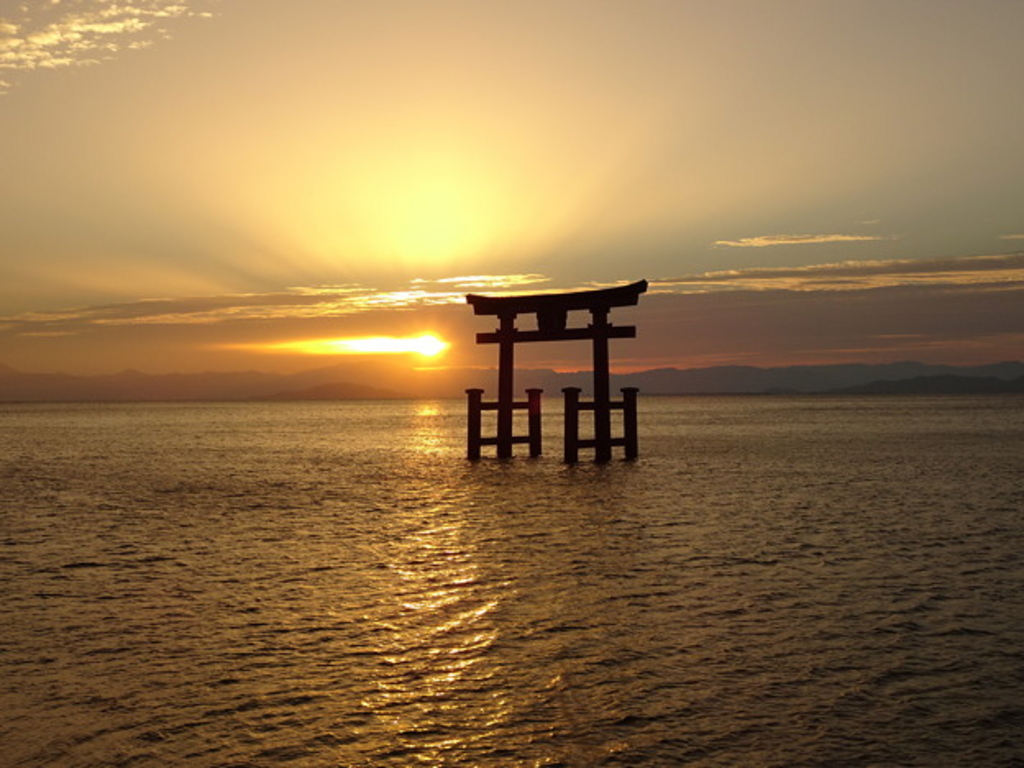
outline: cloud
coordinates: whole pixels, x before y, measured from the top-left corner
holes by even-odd
[[[722,364],[768,365],[913,359],[962,364],[1017,358],[1024,338],[1024,319],[1019,310],[1024,292],[1024,253],[1010,255],[926,261],[850,262],[786,269],[752,269],[654,281],[639,307],[624,309],[621,322],[637,321],[639,335],[615,350],[616,365],[625,369]],[[278,292],[148,300],[0,318],[0,360],[20,370],[39,368],[106,371],[127,367],[156,370],[243,370],[247,365],[262,369],[266,345],[314,339],[361,338],[385,335],[403,338],[432,332],[453,345],[446,360],[450,365],[493,366],[493,348],[472,344],[476,333],[485,329],[465,304],[464,293],[420,288],[386,291],[348,284],[298,287]],[[587,367],[590,347],[583,345],[526,345],[521,358],[523,366],[573,370]],[[301,366],[287,355],[278,355],[265,365]],[[591,286],[561,285],[556,290],[574,290]]]
[[[1009,234],[1005,235],[1001,235],[999,239],[1010,240],[1024,240],[1024,234]]]
[[[640,308],[638,338],[623,347],[632,360],[618,360],[634,367],[680,366],[684,367],[723,364],[776,365],[913,360],[959,364],[970,364],[1018,359],[1024,338],[1024,315],[1018,310],[1024,300],[1024,278],[1014,283],[978,284],[911,284],[853,288],[849,290],[788,290],[784,284],[759,290],[710,291],[686,294],[657,292],[645,297]]]
[[[384,291],[358,284],[299,286],[276,292],[141,300],[122,303],[45,312],[31,312],[0,319],[8,331],[19,335],[46,333],[72,333],[101,327],[211,325],[249,321],[318,320],[347,317],[375,311],[405,311],[462,304],[466,293],[474,289],[522,286],[521,290],[498,291],[506,295],[538,292],[530,284],[552,282],[541,274],[524,275],[463,276],[433,280],[415,279],[404,289]],[[780,292],[829,294],[897,287],[956,287],[986,291],[1024,288],[1024,253],[936,260],[853,261],[788,268],[752,268],[650,280],[651,294],[687,295],[732,292]],[[545,291],[584,290],[602,286],[584,284],[552,286]]]
[[[1024,253],[934,260],[905,260],[853,261],[786,268],[757,268],[704,273],[690,276],[651,280],[652,290],[679,293],[696,293],[729,290],[846,291],[888,287],[934,285],[960,286],[1021,287],[1024,283]]]
[[[636,318],[643,331],[617,354],[617,364],[630,368],[745,363],[757,365],[866,359],[924,359],[968,362],[1012,358],[1024,333],[1018,306],[1024,293],[1024,252],[1015,254],[922,261],[897,260],[832,263],[793,268],[759,268],[653,280]],[[357,284],[299,286],[276,292],[153,299],[0,318],[0,357],[16,367],[38,363],[46,348],[54,361],[97,367],[101,355],[107,367],[176,367],[247,365],[241,356],[262,345],[306,339],[435,333],[453,343],[452,364],[488,364],[490,354],[470,342],[480,327],[465,305],[467,276],[419,281],[398,290],[383,291]],[[586,346],[565,348],[523,349],[526,366],[568,369],[587,365]],[[514,276],[488,276],[488,285],[515,284]],[[581,290],[592,285],[557,285],[545,279],[551,290]]]
[[[15,84],[15,72],[93,65],[113,58],[123,51],[147,47],[157,40],[168,36],[168,21],[178,18],[208,17],[212,14],[182,0],[137,0],[133,3],[102,2],[97,0],[72,0],[62,3],[21,4],[19,16],[0,19],[0,72],[8,76],[0,80],[0,94],[9,91]]]
[[[484,290],[495,291],[548,282],[549,278],[543,274],[529,273],[527,274],[493,275],[474,275],[450,277],[432,280],[416,278],[410,282],[414,285],[423,286],[432,285],[447,286],[459,290]]]
[[[737,240],[718,240],[713,243],[718,246],[741,247],[766,247],[780,245],[793,245],[867,241],[877,241],[891,239],[893,237],[879,236],[834,234],[788,234],[786,235],[769,235],[745,238]]]
[[[43,312],[30,312],[2,319],[9,329],[17,329],[20,334],[68,332],[69,328],[146,325],[200,325],[239,321],[260,321],[329,318],[380,310],[404,310],[464,303],[467,287],[508,286],[548,281],[544,275],[491,276],[446,278],[432,281],[414,280],[407,289],[386,291],[353,284],[292,287],[284,291],[262,294],[236,294],[165,299],[148,299],[108,305]],[[431,291],[431,282],[437,289]]]

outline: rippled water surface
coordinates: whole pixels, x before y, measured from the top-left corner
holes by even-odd
[[[553,414],[543,459],[464,461],[462,403],[0,405],[0,764],[13,766],[474,765],[487,766],[1022,765],[1024,756],[1024,399],[994,398],[652,398],[641,401],[641,460],[563,466]]]

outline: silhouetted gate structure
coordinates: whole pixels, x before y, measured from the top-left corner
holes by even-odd
[[[499,344],[498,401],[484,402],[482,389],[468,389],[468,459],[480,459],[482,446],[496,445],[498,458],[511,458],[514,444],[529,444],[530,456],[541,455],[541,389],[527,389],[527,401],[516,401],[513,396],[514,350],[516,343],[591,339],[593,352],[593,402],[581,401],[579,387],[563,388],[565,407],[564,455],[566,462],[577,463],[581,448],[595,448],[595,462],[611,460],[613,446],[622,446],[627,460],[638,456],[636,405],[637,388],[622,388],[622,401],[611,401],[608,340],[614,338],[635,338],[636,326],[614,326],[608,319],[612,307],[638,305],[639,295],[647,291],[647,282],[643,280],[626,286],[607,289],[557,294],[498,297],[466,295],[476,314],[498,316],[499,326],[495,332],[477,333],[477,344]],[[593,411],[594,439],[581,439],[579,435],[579,411]],[[482,437],[482,412],[486,410],[497,411],[497,434],[493,437]],[[514,410],[528,409],[528,435],[513,435]],[[585,327],[568,328],[568,312],[589,310],[591,322]],[[517,315],[536,314],[537,330],[521,330],[516,327]],[[612,410],[623,410],[623,436],[612,438]]]

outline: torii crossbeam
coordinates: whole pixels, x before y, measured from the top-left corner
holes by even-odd
[[[648,282],[642,280],[628,285],[607,289],[555,294],[496,297],[469,294],[466,298],[476,315],[494,315],[500,319],[497,331],[477,334],[477,344],[495,343],[499,345],[498,398],[497,402],[483,402],[483,389],[468,389],[468,458],[479,459],[483,445],[496,445],[498,458],[511,458],[515,443],[529,443],[531,457],[541,454],[540,390],[527,390],[528,400],[521,403],[513,399],[514,349],[516,343],[591,339],[593,352],[593,402],[580,402],[580,388],[572,387],[563,389],[565,401],[565,461],[576,462],[580,448],[595,448],[595,461],[610,461],[613,446],[624,446],[626,459],[638,456],[635,388],[623,388],[623,401],[613,402],[610,397],[609,338],[635,338],[635,326],[613,326],[608,319],[612,307],[636,305]],[[580,410],[591,410],[594,414],[594,439],[580,439],[578,431]],[[513,414],[516,409],[529,409],[529,435],[516,437],[513,433]],[[481,433],[483,410],[497,410],[497,436],[484,439]],[[583,327],[568,327],[568,312],[581,310],[590,312],[590,323]],[[613,438],[611,432],[611,410],[623,410],[623,437]],[[536,314],[537,330],[520,330],[515,326],[519,314]]]

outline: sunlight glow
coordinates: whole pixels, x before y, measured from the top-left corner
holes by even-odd
[[[361,354],[418,354],[425,357],[434,357],[445,351],[451,345],[432,334],[423,334],[415,337],[390,337],[384,336],[359,338],[319,339],[259,345],[260,350],[272,352],[290,352],[317,355]]]

